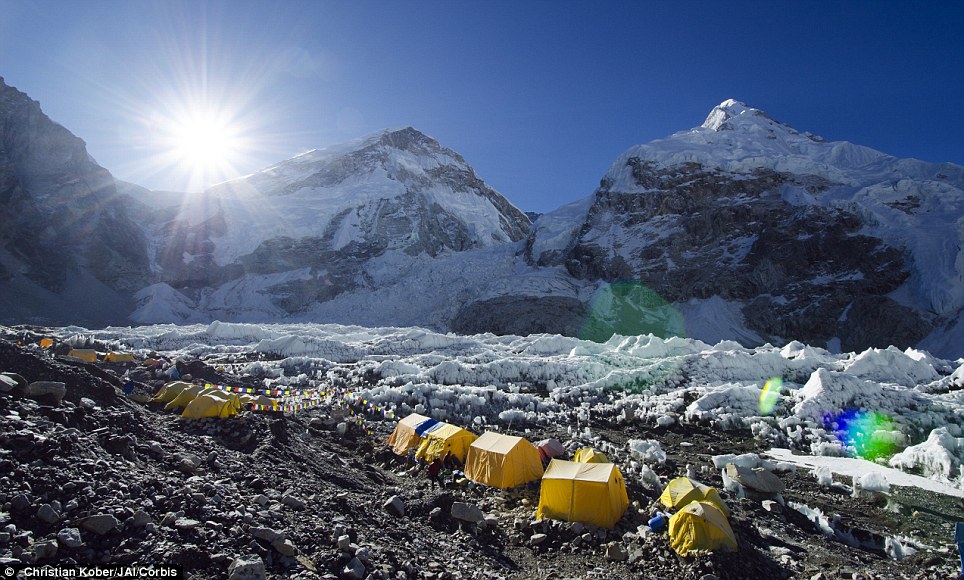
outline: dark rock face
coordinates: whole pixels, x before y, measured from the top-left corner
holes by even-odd
[[[923,337],[929,326],[920,314],[897,304],[886,296],[906,280],[908,273],[902,252],[876,238],[861,233],[862,219],[844,209],[793,205],[781,198],[780,187],[790,185],[818,195],[832,185],[821,177],[796,175],[761,169],[749,174],[729,174],[690,163],[664,169],[632,157],[628,162],[637,185],[650,191],[641,194],[612,191],[604,179],[583,225],[565,253],[528,257],[540,265],[561,264],[576,278],[592,281],[635,280],[672,303],[715,296],[748,304],[743,310],[749,327],[768,339],[792,338],[820,345],[837,336],[846,351],[889,343],[911,345]]]
[[[52,292],[64,308],[70,308],[76,312],[75,322],[94,314],[86,297],[68,298],[63,295],[79,272],[85,273],[121,297],[143,286],[149,272],[145,238],[128,215],[124,196],[117,193],[112,176],[93,161],[87,153],[84,142],[45,116],[38,104],[0,79],[0,220],[5,225],[0,232],[0,282],[8,300],[16,303],[20,294],[29,303],[34,287]],[[10,313],[19,318],[44,313],[28,312]],[[122,320],[128,311],[121,309],[116,320]]]
[[[587,306],[575,298],[558,297],[506,296],[472,303],[458,313],[450,325],[455,332],[470,334],[489,332],[502,335],[526,335],[536,333],[547,333],[574,336],[580,334],[581,327],[588,314]]]

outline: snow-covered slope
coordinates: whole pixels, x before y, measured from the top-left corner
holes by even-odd
[[[421,259],[509,244],[526,237],[530,220],[479,178],[461,156],[412,128],[382,132],[335,147],[311,151],[248,176],[221,184],[180,205],[176,214],[156,227],[157,267],[162,281],[187,293],[199,313],[239,319],[297,317],[350,290],[376,290],[367,264],[375,259],[403,264],[413,257]],[[159,321],[153,315],[167,311],[145,300],[133,318],[143,322]],[[171,294],[153,292],[158,299]]]
[[[560,265],[582,280],[635,280],[682,308],[714,299],[726,301],[728,311],[742,313],[722,325],[739,327],[731,337],[756,335],[776,343],[794,338],[846,349],[889,344],[914,345],[926,337],[929,345],[945,346],[964,305],[964,167],[902,159],[846,142],[828,142],[780,123],[758,110],[729,99],[712,110],[703,125],[626,151],[611,165],[594,196],[543,216],[535,223],[527,244],[529,262],[535,265]]]

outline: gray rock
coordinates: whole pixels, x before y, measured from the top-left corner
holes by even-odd
[[[542,533],[538,533],[532,535],[529,540],[530,545],[535,546],[539,545],[545,542],[548,538],[547,534]]]
[[[336,544],[338,549],[344,551],[348,550],[351,544],[350,536],[345,534],[338,536]]]
[[[32,501],[27,494],[22,493],[15,496],[11,499],[11,508],[13,511],[20,512],[28,510],[32,506]]]
[[[451,516],[456,519],[472,523],[477,523],[484,520],[484,514],[478,506],[462,502],[454,502],[451,509]]]
[[[365,577],[365,566],[356,556],[348,563],[343,571],[342,577],[354,580],[360,580]]]
[[[285,537],[285,533],[266,527],[251,527],[249,531],[253,537],[272,543],[278,541],[284,541]]]
[[[774,513],[778,513],[782,512],[782,508],[778,502],[771,500],[763,500],[761,503],[762,506],[766,511]]]
[[[179,471],[186,474],[193,474],[202,463],[201,457],[193,454],[183,453],[176,456],[177,463],[176,468]]]
[[[611,561],[623,562],[629,560],[629,553],[623,544],[618,542],[612,542],[607,545],[606,558]]]
[[[64,547],[73,549],[81,547],[83,544],[80,530],[77,528],[64,528],[58,532],[57,537],[58,540]]]
[[[137,528],[145,527],[153,521],[151,517],[148,513],[141,509],[135,512],[132,517],[132,525]]]
[[[753,469],[738,466],[731,463],[726,465],[726,472],[729,477],[742,485],[746,488],[761,493],[771,495],[781,493],[785,488],[784,482],[777,476],[772,473],[761,468]]]
[[[258,494],[253,498],[253,502],[257,504],[262,507],[266,506],[270,501],[268,497],[262,494]]]
[[[295,496],[291,495],[284,495],[281,501],[284,505],[289,507],[297,511],[302,511],[306,509],[307,505],[305,501]]]
[[[345,422],[341,422],[337,424],[336,430],[337,434],[341,437],[344,437],[347,432],[348,426],[349,425]]]
[[[26,391],[26,395],[30,398],[38,400],[47,400],[53,402],[57,405],[60,405],[66,393],[66,384],[62,382],[52,381],[37,381],[29,384]]]
[[[264,580],[266,577],[265,565],[261,557],[256,555],[247,555],[238,558],[233,561],[228,568],[228,580]]]
[[[12,391],[18,387],[18,382],[13,378],[3,373],[0,377],[0,393],[8,393]]]
[[[111,531],[120,526],[120,522],[112,515],[108,514],[99,514],[87,517],[80,520],[80,526],[99,535],[103,535]]]
[[[193,530],[197,528],[200,524],[200,522],[196,520],[188,518],[177,518],[174,523],[174,528],[181,530]]]
[[[405,513],[405,505],[400,496],[394,495],[383,503],[383,509],[393,516],[399,517],[403,517]]]
[[[58,548],[57,542],[53,540],[46,540],[34,544],[33,548],[35,556],[38,560],[54,558],[57,554]]]
[[[38,510],[36,516],[38,519],[48,524],[53,524],[60,520],[60,514],[49,504],[43,504]]]
[[[293,557],[298,553],[297,547],[289,540],[277,540],[272,542],[271,543],[272,547],[277,551],[284,556]]]

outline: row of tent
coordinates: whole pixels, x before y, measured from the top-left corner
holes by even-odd
[[[405,455],[414,450],[416,459],[432,462],[449,454],[463,463],[466,478],[484,485],[505,489],[541,479],[541,489],[537,517],[588,523],[611,529],[622,516],[629,504],[625,483],[617,466],[609,462],[604,455],[588,448],[579,450],[572,461],[557,459],[566,451],[561,442],[552,439],[533,444],[523,438],[489,431],[478,436],[462,428],[413,413],[399,422],[387,442],[397,455]],[[543,467],[544,459],[549,461],[548,467]]]
[[[214,417],[215,418],[229,418],[237,415],[241,409],[242,405],[253,404],[267,406],[277,406],[277,400],[263,395],[229,393],[217,388],[180,381],[176,381],[164,385],[150,401],[157,403],[165,403],[165,410],[172,411],[183,408],[182,417],[194,419]]]
[[[93,363],[98,361],[98,352],[93,349],[72,349],[68,352],[67,356],[73,357],[89,363]],[[111,362],[115,363],[126,362],[136,362],[134,357],[131,353],[123,352],[113,352],[108,352],[103,355],[103,362]],[[40,344],[44,346],[44,341],[51,339],[44,339]]]
[[[430,462],[449,454],[464,463],[464,474],[468,479],[488,486],[506,489],[541,479],[540,497],[536,517],[586,523],[608,528],[614,527],[629,505],[627,490],[620,470],[602,454],[590,448],[579,449],[571,462],[557,458],[566,452],[561,443],[551,439],[534,445],[523,438],[489,431],[477,436],[467,430],[417,414],[412,414],[400,421],[386,443],[399,455],[405,455],[414,449],[416,458]],[[729,510],[717,490],[683,476],[669,482],[659,498],[663,505],[676,511],[669,520],[670,544],[677,553],[684,556],[703,551],[736,549],[736,539],[728,522]],[[550,460],[547,468],[543,469],[543,460]]]

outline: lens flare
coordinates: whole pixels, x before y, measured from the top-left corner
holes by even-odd
[[[760,395],[759,406],[760,412],[764,415],[768,415],[772,413],[780,397],[780,392],[783,382],[782,377],[774,377],[766,381]]]
[[[898,444],[894,435],[898,428],[891,417],[875,411],[867,411],[848,409],[834,416],[828,415],[824,417],[825,428],[833,431],[843,445],[853,448],[856,455],[865,459],[872,460],[893,455],[898,450]]]
[[[601,285],[590,300],[589,311],[578,335],[581,339],[604,343],[615,334],[629,336],[652,334],[661,338],[676,336],[685,337],[685,324],[682,314],[656,292],[637,281],[630,280]]]

